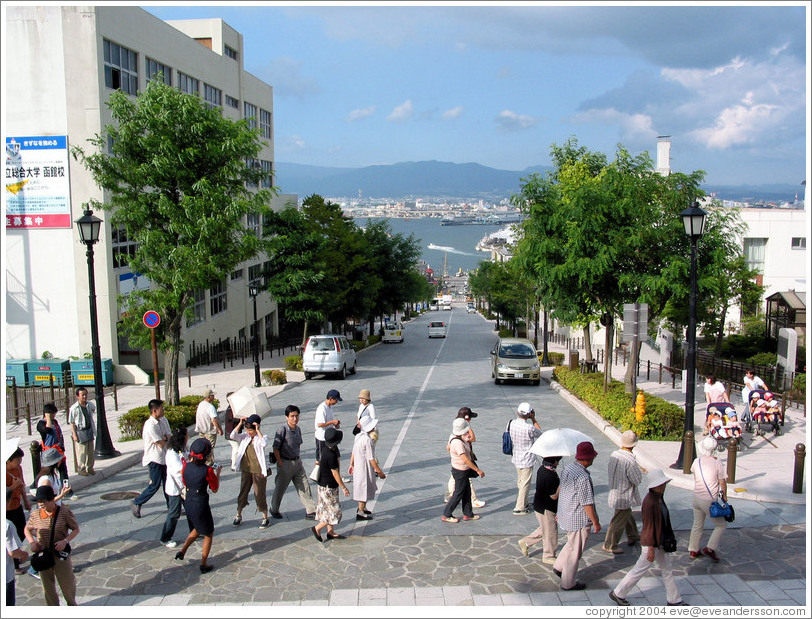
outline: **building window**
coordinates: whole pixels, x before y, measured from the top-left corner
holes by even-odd
[[[244,269],[237,269],[231,273],[230,279],[233,281],[242,279],[244,274]]]
[[[244,117],[249,127],[253,129],[257,128],[257,107],[251,103],[245,102],[244,105]]]
[[[259,279],[262,274],[262,267],[259,263],[255,265],[249,266],[248,275],[249,281],[253,281]]]
[[[225,97],[225,102],[227,106],[237,109],[239,109],[239,100],[226,94]]]
[[[271,113],[265,110],[261,109],[259,111],[259,125],[262,137],[269,139],[271,139],[272,135],[272,117]]]
[[[755,270],[764,275],[767,238],[744,238],[744,251],[746,264],[749,269]]]
[[[265,340],[266,344],[270,344],[272,342],[274,335],[273,331],[274,321],[274,311],[265,316],[264,320],[265,330]]]
[[[263,170],[264,175],[262,181],[262,188],[271,188],[273,184],[273,162],[264,160],[260,161],[262,172]]]
[[[248,213],[247,216],[247,228],[251,234],[258,238],[262,237],[261,236],[261,215],[254,213]],[[255,279],[249,275],[249,280]]]
[[[129,240],[124,226],[118,226],[112,230],[112,242],[113,264],[114,268],[127,268],[131,257],[135,255],[138,245],[134,242]]]
[[[200,82],[199,80],[181,72],[178,72],[178,88],[184,93],[199,95],[200,93]]]
[[[191,307],[191,316],[187,317],[186,327],[190,327],[205,321],[206,317],[205,312],[205,289],[196,289],[193,293],[193,301]]]
[[[226,282],[222,281],[209,290],[210,302],[210,315],[214,316],[227,310],[227,289]]]
[[[234,49],[227,45],[224,45],[224,51],[226,56],[235,60],[237,60],[238,56],[238,52]]]
[[[261,167],[260,160],[251,158],[247,158],[246,161],[246,167],[250,170],[254,170]],[[257,187],[257,184],[250,180],[245,183],[249,187]]]
[[[208,84],[204,83],[204,102],[209,109],[222,106],[222,91]]]
[[[106,87],[117,90],[121,90],[132,95],[136,95],[138,90],[137,56],[135,52],[110,41],[104,38],[103,43],[105,82]]]
[[[147,58],[146,62],[147,66],[147,81],[158,78],[159,75],[162,75],[162,79],[164,83],[170,86],[172,85],[172,69],[169,67],[152,59]]]
[[[791,250],[806,250],[806,237],[792,237],[791,242]]]

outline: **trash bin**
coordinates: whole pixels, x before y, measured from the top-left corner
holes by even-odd
[[[84,359],[80,360],[72,360],[70,363],[70,368],[73,384],[77,386],[82,385],[95,385],[95,379],[92,359]],[[113,368],[112,359],[101,359],[101,365],[102,385],[107,386],[113,383]]]
[[[574,349],[569,351],[569,369],[576,372],[579,368],[579,351]]]
[[[63,386],[65,372],[69,369],[69,361],[65,359],[37,359],[27,362],[26,369],[28,385],[33,385],[46,386],[50,385],[50,376],[53,375],[54,386]]]

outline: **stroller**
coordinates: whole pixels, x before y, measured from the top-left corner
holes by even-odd
[[[728,448],[730,439],[737,439],[737,451],[741,451],[743,444],[741,438],[742,428],[739,423],[737,413],[734,405],[728,402],[710,403],[707,407],[705,428],[710,436],[716,439],[718,451],[722,452]]]
[[[755,436],[766,434],[766,431],[772,431],[776,437],[781,433],[780,425],[782,418],[780,403],[774,396],[772,392],[764,390],[752,390],[749,395],[749,405],[746,409],[743,418],[745,424],[745,428],[748,432],[752,432]]]

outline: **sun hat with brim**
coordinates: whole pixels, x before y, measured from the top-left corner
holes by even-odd
[[[584,441],[578,444],[576,449],[575,460],[591,460],[595,458],[598,454],[595,450],[591,442]]]
[[[647,479],[647,488],[650,489],[657,487],[661,485],[666,484],[672,481],[672,479],[668,477],[662,469],[655,469],[648,474]]]
[[[715,438],[708,436],[700,442],[697,448],[697,453],[701,456],[712,456],[715,451],[717,446],[717,442]]]
[[[4,454],[6,454],[7,460],[11,458],[18,448],[20,439],[19,437],[14,437],[5,440],[4,445]]]
[[[368,416],[364,418],[361,424],[361,428],[362,432],[367,433],[373,430],[377,426],[378,420],[374,418]]]
[[[55,496],[55,492],[52,486],[48,485],[44,485],[37,488],[35,495],[35,501],[39,502],[44,501],[50,501],[54,500]]]
[[[636,446],[638,442],[638,438],[636,433],[632,430],[626,430],[621,436],[621,447],[632,448]]]
[[[358,397],[361,398],[371,401],[371,394],[370,390],[366,389],[362,389],[360,392]]]
[[[55,448],[43,450],[41,457],[41,466],[54,466],[60,463],[64,456]]]
[[[325,432],[325,442],[327,446],[331,447],[336,446],[342,442],[343,436],[343,432],[339,430],[336,430],[334,426],[328,427]]]
[[[463,435],[469,431],[470,427],[467,421],[463,418],[458,418],[454,420],[452,427],[452,432],[455,436],[459,436]]]

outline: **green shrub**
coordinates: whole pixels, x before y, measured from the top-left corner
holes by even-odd
[[[292,355],[284,357],[283,361],[283,365],[284,369],[291,371],[303,371],[302,358],[300,355]]]
[[[548,352],[548,358],[550,362],[555,366],[559,366],[564,363],[565,355],[564,353],[556,352]],[[539,357],[543,356],[543,352],[539,352]]]
[[[606,394],[603,393],[603,372],[582,374],[559,365],[553,372],[553,377],[566,389],[583,401],[605,419],[613,424],[621,432],[630,429],[634,430],[642,440],[681,440],[684,423],[684,411],[679,406],[652,395],[646,394],[646,413],[641,421],[637,421],[633,410],[634,400],[625,390],[624,384],[613,379]]]
[[[769,352],[761,352],[747,358],[747,362],[753,366],[761,366],[774,367],[777,363],[777,355]]]
[[[501,338],[510,338],[514,337],[512,329],[508,329],[504,328],[499,330],[498,335]]]
[[[120,441],[136,440],[141,438],[143,426],[150,414],[147,406],[132,408],[119,418]],[[172,430],[181,427],[187,427],[195,423],[197,403],[193,405],[183,404],[175,406],[165,406],[165,416]],[[180,401],[197,398],[198,404],[202,397],[198,396],[186,396]]]
[[[264,385],[282,385],[287,383],[286,372],[283,370],[272,369],[274,370],[266,370],[262,372],[262,381]]]

